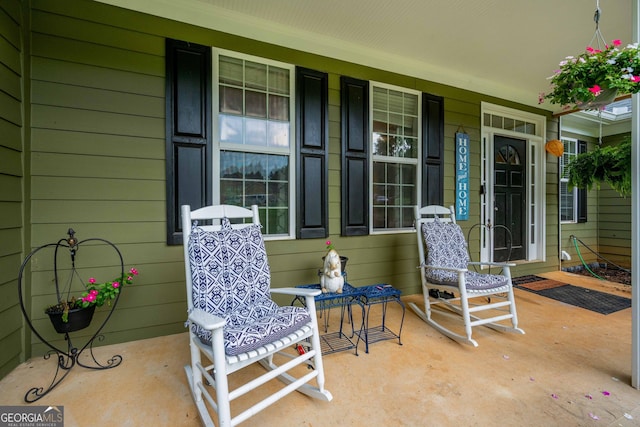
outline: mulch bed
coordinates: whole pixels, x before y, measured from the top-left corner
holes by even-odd
[[[631,285],[631,273],[627,271],[616,268],[598,267],[590,267],[590,270],[598,276],[603,279],[609,281],[629,285]],[[586,269],[581,269],[576,271],[572,271],[572,273],[586,276],[591,277],[595,277]]]

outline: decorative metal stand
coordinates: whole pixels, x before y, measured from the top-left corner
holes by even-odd
[[[45,244],[33,250],[25,259],[20,268],[18,279],[18,289],[21,308],[27,324],[40,341],[51,349],[43,356],[45,360],[55,356],[57,360],[55,374],[51,382],[46,389],[42,387],[33,387],[25,395],[24,400],[28,403],[35,402],[50,392],[66,377],[74,366],[78,365],[89,369],[100,370],[113,368],[119,366],[122,361],[122,355],[115,355],[105,362],[98,361],[93,352],[93,344],[96,340],[101,341],[105,338],[100,333],[112,315],[120,296],[121,291],[111,303],[111,307],[105,319],[95,332],[82,347],[78,348],[72,342],[70,334],[87,326],[91,319],[82,321],[75,327],[68,327],[61,330],[56,326],[57,331],[64,334],[64,338],[67,343],[67,350],[58,348],[44,338],[35,328],[25,307],[23,293],[23,275],[26,267],[34,255],[45,248],[54,248],[54,280],[58,302],[67,297],[60,293],[58,270],[58,251],[62,248],[68,248],[71,259],[71,270],[69,278],[69,290],[74,277],[80,278],[75,266],[75,257],[82,244],[90,242],[100,242],[110,246],[117,254],[120,264],[120,277],[124,277],[124,265],[122,255],[116,246],[109,241],[99,238],[90,238],[79,242],[75,237],[74,229],[68,229],[69,237],[61,239],[56,243]],[[79,359],[84,351],[88,351],[88,362]],[[93,310],[85,309],[85,311],[90,311],[93,315]]]

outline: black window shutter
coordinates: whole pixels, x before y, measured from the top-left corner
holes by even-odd
[[[211,94],[211,51],[210,47],[174,40],[166,39],[166,179],[167,245],[182,244],[182,236],[180,214],[180,206],[187,203],[194,209],[211,204],[212,192],[211,185],[212,181]]]
[[[341,81],[342,162],[341,191],[342,221],[341,234],[345,236],[367,235],[369,231],[369,158],[369,86],[367,81],[359,80],[342,76]]]
[[[303,239],[324,237],[328,236],[328,74],[299,67],[296,71],[296,104],[297,120],[296,124],[297,160],[297,238]]]
[[[587,222],[587,189],[585,188],[579,189],[577,191],[577,222],[582,223]],[[587,153],[587,142],[578,140],[578,154]]]
[[[422,206],[431,205],[444,205],[444,98],[424,93],[422,95],[422,146],[423,152],[422,185]]]

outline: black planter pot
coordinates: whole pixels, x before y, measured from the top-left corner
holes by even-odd
[[[341,266],[341,271],[345,273],[346,269],[347,262],[349,258],[345,256],[340,256]],[[324,264],[325,257],[322,257],[322,260]]]
[[[77,308],[69,310],[68,315],[68,321],[63,323],[62,316],[62,312],[57,312],[51,313],[47,312],[53,325],[55,330],[59,333],[67,333],[77,331],[86,328],[90,324],[95,311],[95,305],[85,308]]]

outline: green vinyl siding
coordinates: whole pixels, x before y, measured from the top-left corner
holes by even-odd
[[[19,306],[17,290],[17,278],[23,252],[23,234],[24,230],[23,207],[23,185],[24,173],[22,129],[23,125],[22,86],[23,69],[21,56],[23,47],[21,32],[22,21],[21,4],[18,0],[8,0],[0,3],[0,133],[2,137],[0,141],[0,326],[0,379],[26,358],[23,343],[22,315]]]
[[[122,252],[126,268],[135,267],[141,272],[134,284],[124,289],[117,308],[104,330],[106,337],[102,345],[182,332],[186,313],[182,246],[166,245],[165,156],[165,38],[172,38],[255,55],[327,73],[329,96],[329,238],[341,254],[350,258],[346,269],[350,284],[390,283],[407,295],[420,293],[415,234],[411,232],[348,237],[340,237],[341,223],[341,117],[340,76],[346,76],[414,89],[444,98],[445,174],[445,205],[454,204],[454,144],[456,131],[462,128],[470,135],[470,185],[480,185],[481,102],[489,102],[544,115],[542,110],[418,79],[272,45],[130,11],[87,0],[31,0],[25,8],[30,12],[30,81],[21,83],[30,89],[28,140],[28,212],[21,212],[21,169],[0,157],[0,267],[7,265],[14,274],[5,275],[0,282],[15,290],[15,278],[20,261],[32,248],[64,238],[70,226],[80,240],[96,236],[113,242]],[[267,241],[273,287],[279,287],[316,282],[327,239]],[[63,346],[62,337],[56,336],[42,310],[52,302],[51,265],[30,266],[29,311],[35,326],[57,345]],[[10,307],[0,306],[0,312],[10,319],[0,318],[0,337],[8,345],[20,340],[13,325],[22,323],[16,302]],[[0,98],[0,115],[20,119],[20,83],[13,81]],[[84,257],[79,268],[84,278],[108,273],[110,265],[95,254]],[[547,238],[547,261],[515,270],[513,275],[556,268],[557,240]],[[0,129],[13,135],[0,149],[22,153],[20,122],[9,126],[0,119]],[[465,233],[480,219],[480,193],[470,192],[470,219],[461,223]],[[557,236],[557,199],[547,198],[548,232]],[[47,349],[33,337],[29,338],[27,357],[41,354]],[[26,247],[21,246],[21,227],[26,218],[28,229]],[[7,64],[20,64],[18,53],[0,59]],[[90,336],[93,326],[78,333],[78,340]],[[550,187],[557,186],[557,177],[549,170]],[[471,238],[472,250],[478,250],[478,238]],[[4,176],[2,167],[13,171],[10,177]],[[95,313],[98,319],[105,315],[104,308]]]

